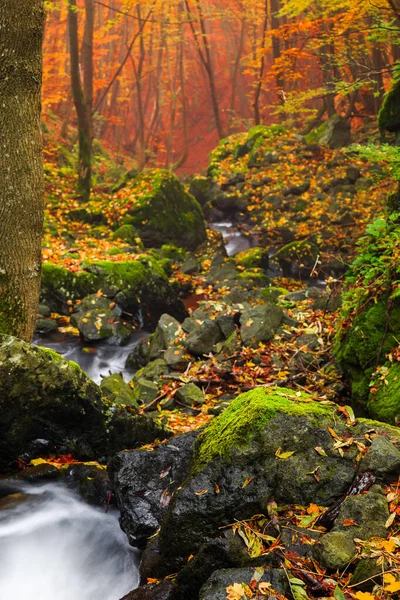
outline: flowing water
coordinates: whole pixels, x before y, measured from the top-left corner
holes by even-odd
[[[218,222],[209,224],[209,228],[222,234],[228,256],[232,256],[253,247],[257,245],[257,241],[252,235],[246,235],[231,222],[227,221],[228,222]]]
[[[138,553],[129,546],[125,534],[119,529],[118,514],[105,512],[87,505],[63,486],[53,483],[40,486],[21,487],[21,495],[16,497],[16,505],[0,510],[0,600],[118,600],[138,585]]]

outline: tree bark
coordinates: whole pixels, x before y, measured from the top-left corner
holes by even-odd
[[[44,208],[43,193],[42,138],[40,115],[41,111],[42,47],[44,24],[44,0],[25,0],[21,3],[14,0],[1,0],[0,5],[0,220],[0,332],[13,335],[28,341],[32,338],[35,325],[40,287],[41,241]]]
[[[80,72],[78,34],[78,17],[76,5],[76,0],[70,0],[68,10],[68,24],[70,48],[70,60],[71,82],[73,97],[78,119],[79,151],[78,178],[77,193],[83,202],[90,200],[91,182],[92,142],[92,122],[91,111],[89,112],[87,103],[90,98],[85,98],[85,92],[91,88],[87,78],[88,74],[85,75],[85,90],[83,89]],[[85,33],[86,37],[93,33],[93,25],[88,23],[85,26]],[[94,17],[94,10],[89,10],[86,14],[86,20],[90,19]],[[88,38],[85,43],[85,54],[90,47],[91,42]],[[93,6],[93,0],[86,0],[86,6]],[[90,59],[88,66],[90,70]]]

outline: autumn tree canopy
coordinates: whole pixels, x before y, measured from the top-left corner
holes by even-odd
[[[75,126],[88,104],[91,120],[87,125],[89,134],[111,145],[114,150],[129,154],[140,168],[150,164],[175,168],[182,167],[189,172],[204,165],[206,155],[220,137],[258,123],[286,122],[303,128],[326,115],[337,112],[351,119],[355,127],[363,119],[376,115],[399,55],[397,7],[392,0],[367,1],[263,0],[79,0],[69,3],[64,0],[48,3],[48,11],[44,52],[44,116],[47,123],[56,124],[62,136],[74,142]],[[74,91],[70,75],[78,63],[84,107],[76,117],[77,80]],[[68,13],[77,20],[79,57],[75,52],[68,30]],[[88,53],[88,7],[92,7],[94,22],[92,57]]]

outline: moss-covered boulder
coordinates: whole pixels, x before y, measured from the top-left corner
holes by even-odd
[[[198,176],[193,178],[190,184],[189,192],[198,202],[203,207],[207,202],[212,201],[215,195],[216,189],[215,185],[209,178],[202,176]]]
[[[313,240],[304,240],[302,241],[294,241],[285,245],[277,251],[274,258],[279,264],[285,277],[294,277],[309,276],[316,264],[319,254],[319,248]]]
[[[138,446],[163,435],[163,429],[147,417],[131,414],[128,410],[105,399],[100,389],[75,363],[66,360],[56,353],[8,336],[0,336],[0,467],[7,468],[22,454],[29,455],[31,446],[37,439],[50,441],[49,447],[62,454],[69,453],[80,459],[105,459],[120,449]]]
[[[164,244],[171,243],[192,250],[198,247],[206,238],[204,218],[200,205],[193,196],[187,193],[177,177],[167,170],[154,170],[136,177],[132,185],[132,193],[126,201],[127,214],[124,222],[132,225],[138,230],[145,247],[160,247]]]
[[[389,132],[396,134],[396,139],[399,139],[400,127],[400,80],[393,83],[393,85],[390,91],[385,95],[383,103],[378,115],[378,125],[381,133]]]
[[[84,271],[80,273],[72,273],[67,269],[46,263],[43,268],[41,297],[54,311],[68,313],[73,302],[99,291],[107,298],[114,301],[127,313],[134,315],[141,309],[146,327],[154,327],[163,313],[167,312],[183,320],[187,314],[182,303],[179,299],[179,290],[170,283],[162,267],[155,258],[144,255],[139,260],[125,261],[99,261],[87,264]]]
[[[138,405],[134,398],[133,389],[125,382],[121,373],[114,373],[102,379],[100,386],[102,392],[105,397],[114,403],[128,405],[138,408]]]
[[[342,457],[328,428],[333,428],[339,437],[351,436],[368,443],[366,433],[372,428],[393,437],[396,442],[400,441],[400,429],[362,419],[351,427],[338,417],[334,406],[313,401],[309,395],[284,388],[269,389],[258,389],[238,396],[197,438],[189,474],[169,501],[169,508],[161,526],[158,542],[160,551],[158,564],[154,566],[155,577],[174,572],[186,563],[188,556],[197,552],[203,542],[219,535],[221,526],[262,513],[270,500],[285,504],[293,503],[306,505],[311,502],[328,506],[347,491],[355,476],[357,448],[352,446]],[[126,528],[134,527],[127,516],[124,524]],[[318,481],[312,474],[318,468]],[[315,448],[324,450],[324,455]]]
[[[387,377],[380,378],[378,370],[375,385],[372,378],[378,364],[382,363],[380,369],[385,368],[385,357],[398,343],[398,337],[400,330],[400,306],[392,305],[388,308],[385,298],[381,298],[377,303],[371,303],[352,320],[351,327],[346,331],[342,331],[335,344],[335,354],[342,367],[346,377],[351,383],[353,401],[367,405],[371,416],[387,422],[395,423],[395,418],[400,412],[400,401],[396,392],[398,372],[397,364],[386,364]]]
[[[269,254],[268,249],[261,247],[254,247],[239,253],[235,256],[235,260],[237,265],[243,267],[246,269],[250,269],[259,268],[264,270],[268,270],[269,264]]]

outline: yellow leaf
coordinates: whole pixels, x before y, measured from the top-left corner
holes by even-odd
[[[37,466],[41,464],[47,464],[47,461],[41,458],[37,458],[30,461],[30,462],[33,466]]]
[[[383,579],[385,584],[391,584],[397,581],[393,574],[389,573],[387,573],[383,575]]]
[[[277,457],[277,458],[285,460],[291,457],[295,452],[296,451],[292,451],[290,452],[280,453]]]
[[[354,597],[358,599],[356,600],[374,600],[375,598],[375,596],[368,592],[362,592],[360,591],[356,593]]]
[[[227,600],[241,600],[243,597],[245,593],[242,585],[237,583],[232,584],[234,585],[229,586],[226,588],[227,596],[226,595]]]
[[[253,479],[252,477],[248,477],[245,481],[243,485],[242,484],[242,489],[246,487],[252,480]]]
[[[327,456],[327,455],[324,449],[323,448],[318,446],[314,448],[316,452],[322,456]]]
[[[387,520],[385,524],[385,527],[388,528],[392,525],[396,517],[396,513],[394,511]]]
[[[400,582],[394,582],[387,585],[385,585],[384,589],[387,591],[392,592],[396,592],[400,591]]]

